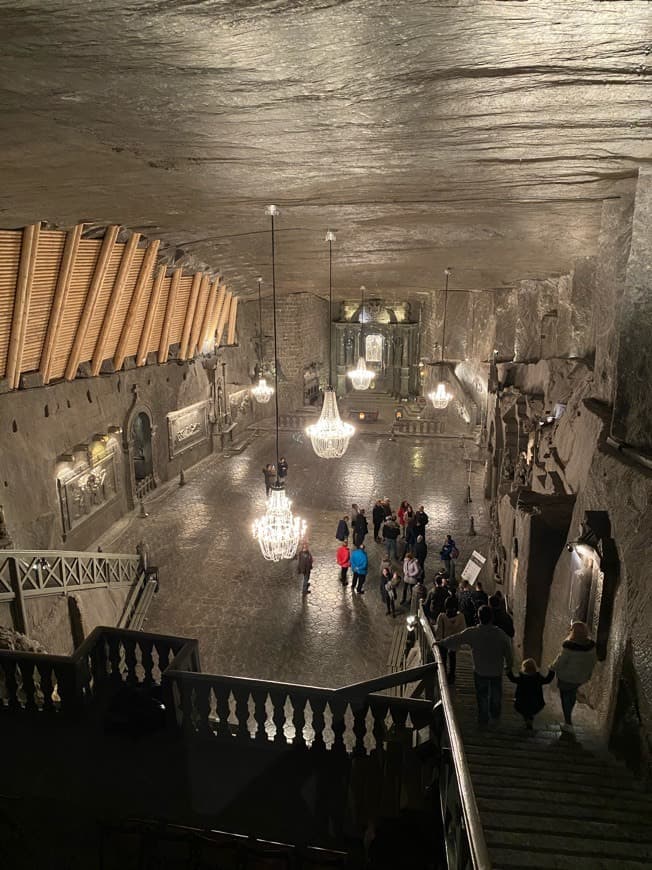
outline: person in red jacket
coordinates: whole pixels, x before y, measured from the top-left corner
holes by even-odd
[[[341,582],[344,586],[348,585],[347,575],[348,577],[348,569],[350,566],[350,550],[348,544],[348,539],[345,539],[342,544],[338,549],[336,555],[337,562],[340,568],[340,578]]]

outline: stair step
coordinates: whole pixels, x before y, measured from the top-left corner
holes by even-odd
[[[523,796],[523,790],[501,789],[499,794],[494,791],[476,791],[476,797],[481,816],[485,811],[494,812],[499,811],[507,817],[512,814],[520,814],[526,808],[529,815],[552,819],[559,817],[568,820],[575,819],[579,824],[583,824],[585,820],[606,822],[611,824],[640,825],[649,827],[649,814],[643,812],[638,814],[611,802],[606,807],[593,804],[581,804],[574,800],[569,803],[555,800],[552,795],[545,793],[543,800],[540,793],[536,796]],[[520,790],[520,794],[513,793]]]
[[[607,758],[584,752],[579,751],[567,753],[559,750],[556,744],[523,746],[513,746],[509,748],[504,748],[493,745],[485,745],[469,742],[467,738],[464,742],[465,752],[499,761],[513,759],[528,765],[532,763],[546,764],[555,763],[568,763],[581,769],[591,768],[602,773],[607,769],[611,772],[624,774],[631,779],[632,775],[625,766]]]
[[[576,837],[543,833],[537,827],[528,833],[497,830],[485,831],[487,843],[491,853],[497,848],[514,848],[532,851],[537,854],[545,852],[583,858],[606,859],[643,860],[652,858],[652,854],[649,845],[624,841],[611,841],[598,838],[588,837],[583,833]]]
[[[538,801],[542,803],[553,802],[573,805],[578,802],[578,795],[581,795],[582,804],[609,809],[615,805],[635,815],[646,815],[649,820],[649,804],[641,805],[637,795],[631,796],[618,794],[616,798],[612,793],[599,793],[592,785],[580,792],[576,791],[563,791],[559,789],[541,789],[521,784],[514,785],[506,784],[497,784],[486,777],[487,781],[477,782],[473,781],[475,791],[479,795],[511,798],[527,802]]]
[[[519,766],[517,762],[508,763],[504,761],[498,762],[494,759],[478,758],[467,753],[467,759],[474,781],[476,776],[486,776],[517,780],[523,779],[529,783],[534,779],[541,783],[557,783],[561,782],[578,785],[585,789],[588,784],[588,773],[584,770],[580,770],[570,765],[561,766],[557,764],[551,765],[536,764]],[[624,788],[628,792],[639,793],[632,785],[630,780],[625,774],[615,775],[611,771],[601,776],[601,782],[607,787],[611,787],[618,790]],[[600,777],[600,771],[596,768],[593,776]]]
[[[553,784],[536,779],[539,794],[554,795],[556,799],[563,796],[573,800],[573,796],[585,796],[588,790],[592,798],[598,798],[605,801],[617,801],[619,805],[625,804],[634,808],[642,809],[648,808],[652,820],[652,797],[646,794],[627,789],[617,784],[609,785],[597,780],[590,780],[585,777],[582,782],[570,782],[565,777],[561,777]],[[490,772],[480,772],[472,771],[472,779],[474,788],[505,788],[530,789],[534,777],[504,775],[499,767]]]
[[[479,751],[465,746],[465,753],[470,766],[477,767],[485,766],[492,769],[509,769],[518,770],[530,776],[536,771],[537,775],[541,772],[567,772],[573,775],[584,777],[594,775],[611,780],[630,784],[631,790],[637,790],[637,780],[633,778],[630,772],[615,765],[607,768],[598,761],[572,759],[564,760],[549,755],[540,757],[534,753],[504,753],[488,751]]]
[[[652,845],[652,831],[649,824],[642,823],[638,826],[630,823],[625,826],[612,822],[583,820],[578,824],[577,820],[565,817],[554,817],[535,815],[529,807],[526,811],[507,815],[489,810],[482,811],[482,820],[485,831],[506,830],[517,832],[529,832],[536,831],[549,834],[595,837],[609,840],[637,842]]]
[[[636,859],[581,857],[575,855],[569,856],[563,853],[554,854],[503,848],[494,848],[490,850],[494,870],[511,870],[515,868],[519,870],[568,870],[570,864],[574,870],[642,870],[650,867],[650,862],[646,859],[640,861]]]

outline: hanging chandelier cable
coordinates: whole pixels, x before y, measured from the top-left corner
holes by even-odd
[[[268,560],[276,562],[294,557],[306,529],[306,523],[299,517],[292,515],[291,503],[279,478],[279,445],[278,354],[275,273],[275,238],[274,217],[279,214],[277,207],[272,205],[267,208],[267,212],[271,217],[272,259],[272,288],[275,378],[275,439],[276,461],[276,480],[268,496],[265,514],[253,523],[253,534],[259,544],[263,557]]]
[[[315,453],[321,458],[341,458],[348,448],[349,441],[355,430],[351,424],[344,423],[341,419],[337,405],[336,393],[333,387],[331,330],[332,326],[332,243],[335,239],[335,233],[328,229],[326,236],[329,246],[329,380],[328,387],[324,392],[322,409],[320,417],[317,423],[307,427],[306,431],[310,438]]]

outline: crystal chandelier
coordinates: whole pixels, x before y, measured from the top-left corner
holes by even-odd
[[[430,392],[428,396],[434,408],[440,410],[446,409],[452,397],[452,395],[447,391],[446,386],[443,382],[439,382],[435,391]]]
[[[251,388],[251,392],[255,399],[259,403],[264,404],[269,402],[274,392],[274,388],[268,385],[265,378],[260,377],[256,386]]]
[[[335,391],[329,386],[324,392],[322,411],[318,422],[308,427],[306,431],[311,440],[314,451],[321,459],[341,458],[347,450],[350,439],[355,431],[353,426],[341,420],[337,404]]]
[[[251,388],[251,392],[257,402],[261,404],[268,403],[275,390],[268,385],[265,378],[261,376],[256,386]],[[258,278],[259,324],[259,364],[262,372],[263,342],[262,317],[262,303],[261,290],[262,278]]]
[[[276,562],[294,557],[306,530],[306,523],[299,517],[293,516],[290,502],[278,477],[268,498],[265,514],[253,523],[253,534],[259,545],[264,559]],[[275,249],[274,218],[280,213],[275,205],[269,205],[266,211],[271,219],[272,265],[272,292],[275,375],[275,414],[276,466],[278,475],[279,459],[278,353],[277,348],[276,298],[275,275]]]
[[[361,286],[361,293],[362,300],[361,307],[361,320],[360,347],[361,351],[356,368],[349,371],[347,374],[351,381],[354,389],[361,391],[367,390],[375,376],[373,370],[367,369],[366,364],[364,350],[364,293],[365,287]]]
[[[329,383],[327,388],[324,392],[322,410],[318,422],[308,427],[306,431],[310,438],[315,453],[321,458],[342,458],[348,447],[349,441],[355,430],[351,424],[345,423],[341,420],[337,404],[336,394],[332,386],[332,355],[331,344],[329,340]],[[329,331],[332,323],[332,243],[336,238],[334,233],[329,230],[326,235],[326,240],[329,244]]]
[[[253,533],[259,544],[263,557],[267,560],[277,562],[283,559],[292,559],[296,554],[299,544],[306,532],[306,523],[299,517],[293,516],[291,509],[292,502],[287,498],[284,488],[277,483],[272,489],[267,501],[266,513],[253,523]]]

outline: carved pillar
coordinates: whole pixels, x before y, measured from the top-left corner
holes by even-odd
[[[400,372],[400,394],[401,398],[405,398],[409,397],[410,354],[409,353],[410,347],[409,336],[410,334],[409,329],[402,328],[402,346]]]
[[[335,384],[337,395],[343,395],[347,392],[346,371],[346,330],[343,324],[338,323],[334,324],[336,332],[336,386]]]

